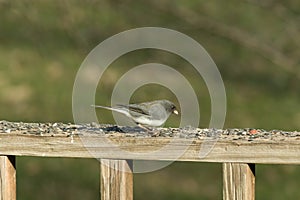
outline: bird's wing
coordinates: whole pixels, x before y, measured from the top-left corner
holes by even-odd
[[[150,116],[149,111],[148,112],[146,108],[145,110],[145,106],[133,104],[126,105],[118,104],[117,106],[121,108],[126,108],[132,113],[136,113],[144,115]]]

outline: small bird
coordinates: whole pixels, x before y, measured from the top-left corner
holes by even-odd
[[[160,126],[164,124],[170,115],[171,114],[173,113],[177,115],[180,113],[176,110],[176,107],[171,101],[167,100],[156,100],[154,101],[141,103],[124,105],[120,104],[117,105],[113,107],[109,107],[97,105],[92,105],[93,107],[106,109],[121,113],[133,120],[136,124],[145,129],[150,130],[142,125],[153,126]]]

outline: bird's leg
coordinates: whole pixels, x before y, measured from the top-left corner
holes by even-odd
[[[144,126],[141,124],[137,123],[138,126],[143,129],[147,131],[151,131],[153,130],[149,128],[145,126]]]
[[[153,137],[158,135],[160,133],[156,131],[154,131],[154,130],[149,128],[149,127],[144,126],[141,124],[137,123],[138,126],[143,129],[147,131],[146,132],[150,133],[152,135],[150,136],[154,136]]]

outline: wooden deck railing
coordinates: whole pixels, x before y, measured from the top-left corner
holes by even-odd
[[[278,164],[300,164],[300,132],[269,131],[248,129],[231,129],[227,130],[203,129],[195,129],[191,132],[181,129],[159,129],[156,137],[125,127],[127,133],[120,133],[120,129],[106,125],[78,125],[55,123],[48,124],[36,123],[15,123],[0,121],[0,199],[7,200],[16,200],[16,179],[15,156],[63,157],[101,158],[101,186],[100,190],[102,200],[115,199],[133,199],[133,183],[132,160],[161,160],[172,161],[176,158],[176,161],[212,162],[223,163],[223,199],[253,200],[255,196],[255,164],[259,163]],[[216,142],[210,152],[204,157],[199,156],[201,145],[213,138]],[[139,152],[151,152],[161,148],[173,142],[170,148],[155,154],[144,154]],[[185,144],[189,144],[184,152],[179,158],[175,157]],[[116,146],[107,145],[108,140]]]

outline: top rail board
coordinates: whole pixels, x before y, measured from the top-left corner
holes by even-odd
[[[32,156],[53,157],[69,157],[92,158],[120,159],[149,160],[187,161],[204,162],[227,162],[250,163],[283,164],[300,164],[300,132],[295,131],[291,132],[277,130],[267,131],[259,129],[228,129],[224,130],[216,129],[202,129],[189,127],[181,128],[160,128],[154,130],[155,136],[136,127],[119,127],[111,125],[91,124],[84,124],[80,125],[57,123],[17,123],[4,121],[0,121],[0,155]]]

